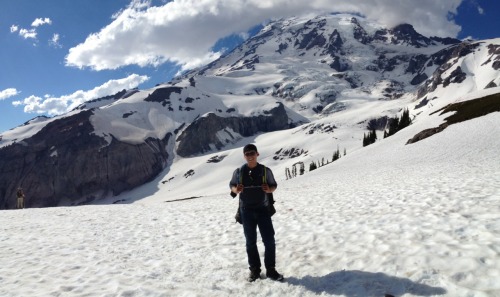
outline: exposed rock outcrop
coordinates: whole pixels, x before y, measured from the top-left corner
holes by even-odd
[[[465,79],[466,75],[459,66],[447,77],[443,77],[445,72],[457,64],[459,59],[472,53],[476,48],[480,46],[480,43],[469,43],[466,42],[451,46],[432,55],[431,56],[425,67],[430,67],[435,64],[439,66],[433,74],[432,78],[428,79],[417,91],[417,97],[420,98],[435,90],[440,85],[446,86],[452,83],[460,83]],[[422,78],[415,77],[411,84],[417,84]]]
[[[434,113],[441,112],[441,114],[453,112],[455,113],[444,119],[446,121],[437,127],[424,130],[415,135],[415,136],[407,141],[407,144],[411,144],[419,141],[441,132],[450,125],[466,121],[495,112],[500,112],[500,93],[480,98],[448,105],[437,111]]]
[[[1,156],[0,163],[0,209],[15,208],[15,194],[18,186],[22,186],[26,194],[26,207],[46,207],[50,206],[82,204],[110,195],[116,195],[124,191],[130,190],[152,179],[165,168],[169,153],[164,149],[171,135],[169,134],[163,139],[148,139],[142,144],[134,145],[121,142],[113,138],[109,145],[104,139],[93,134],[93,127],[89,121],[92,111],[86,110],[72,116],[66,117],[50,123],[39,132],[32,137],[0,149]]]
[[[220,149],[224,147],[231,139],[236,140],[238,134],[246,138],[259,132],[267,132],[281,130],[290,128],[287,115],[283,104],[279,103],[278,106],[270,110],[267,115],[261,115],[253,117],[220,117],[213,113],[211,113],[203,117],[199,118],[188,126],[177,139],[178,143],[177,154],[184,157],[200,154],[207,152],[215,148]],[[222,133],[227,137],[221,138],[219,133]]]

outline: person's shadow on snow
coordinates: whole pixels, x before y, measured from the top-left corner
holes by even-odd
[[[344,271],[346,270],[331,273],[327,275],[318,277],[308,276],[301,278],[287,277],[286,279],[289,284],[305,287],[307,289],[318,294],[324,293],[338,295],[342,295],[348,297],[360,297],[375,296],[379,297],[390,296],[398,297],[407,294],[422,296],[442,295],[447,292],[444,288],[434,287],[427,285],[414,282],[409,279],[401,278],[387,275],[383,273],[375,273],[359,271]]]

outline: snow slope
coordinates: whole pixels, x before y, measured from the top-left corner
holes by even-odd
[[[100,201],[100,205],[0,211],[0,296],[349,296],[450,296],[467,297],[500,296],[500,137],[500,112],[450,126],[442,132],[410,145],[404,143],[422,130],[439,126],[449,114],[434,113],[448,104],[473,99],[500,92],[500,87],[482,90],[492,79],[498,83],[499,71],[484,72],[487,49],[479,45],[475,55],[457,59],[450,73],[459,66],[469,74],[460,84],[441,85],[426,95],[428,102],[425,106],[410,93],[396,100],[380,100],[385,81],[377,81],[373,70],[361,78],[373,88],[341,88],[337,102],[346,106],[324,116],[310,116],[311,122],[292,129],[258,135],[229,144],[221,151],[189,158],[172,155],[172,165],[151,182],[119,196]],[[272,85],[278,80],[301,87],[301,80],[287,80],[292,71],[299,77],[318,77],[317,83],[326,77],[308,66],[315,54],[305,55],[305,65],[284,64],[274,65],[265,59],[252,71],[217,68],[222,76],[196,76],[196,86],[187,91],[192,98],[203,98],[192,102],[197,111],[176,112],[166,118],[160,102],[144,103],[143,99],[155,89],[142,91],[99,107],[92,120],[97,134],[108,138],[109,134],[131,143],[139,143],[149,136],[161,137],[183,123],[219,108],[235,107],[238,114],[260,113],[278,100],[271,93],[247,95],[253,90]],[[241,147],[250,142],[258,144],[261,162],[272,169],[279,183],[275,196],[277,213],[274,217],[277,243],[277,269],[285,275],[287,281],[280,283],[263,280],[250,284],[245,281],[247,270],[244,236],[240,225],[233,223],[238,200],[229,197],[228,181],[233,170],[243,163]],[[407,106],[414,124],[386,139],[381,139],[366,148],[361,146],[368,120],[397,115]],[[309,163],[329,160],[337,148],[347,152],[342,159],[286,181],[285,170],[302,161],[308,171]],[[3,134],[3,145],[18,141],[41,129],[42,124],[16,128]],[[293,110],[299,104],[315,105],[311,91],[296,101],[284,102],[296,120],[309,115],[310,110]],[[181,96],[172,94],[173,110],[179,110]],[[187,79],[176,83],[180,87],[189,86]],[[302,89],[322,87],[314,83]],[[138,113],[147,114],[146,118],[137,117]]]
[[[244,238],[241,225],[234,223],[233,216],[238,202],[228,195],[227,183],[193,183],[192,187],[214,194],[188,200],[168,202],[168,192],[158,189],[162,183],[151,183],[141,189],[142,193],[151,192],[150,197],[129,204],[0,211],[0,296],[325,296],[455,296],[500,296],[500,157],[498,153],[500,130],[500,113],[496,112],[480,118],[453,125],[442,132],[412,145],[403,144],[424,126],[433,126],[438,119],[418,122],[394,135],[365,148],[350,153],[333,163],[288,181],[281,179],[275,196],[277,213],[274,217],[277,242],[277,269],[286,276],[286,282],[278,283],[263,279],[254,283],[246,283],[247,268]],[[230,155],[218,164],[223,168],[215,172],[219,176],[208,180],[228,180],[233,169],[243,160],[239,148],[225,153]],[[269,160],[267,146],[273,146],[273,137],[263,135],[256,138],[263,160]],[[264,162],[274,168],[275,163]]]

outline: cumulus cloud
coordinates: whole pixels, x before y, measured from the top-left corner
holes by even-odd
[[[168,61],[177,63],[185,69],[205,64],[221,54],[210,51],[216,41],[223,37],[233,34],[240,34],[252,27],[267,20],[309,13],[349,12],[361,14],[374,21],[390,27],[403,23],[411,23],[422,35],[456,37],[461,28],[448,17],[455,14],[458,7],[463,0],[401,0],[397,1],[391,0],[311,0],[307,1],[299,0],[177,0],[171,1],[162,6],[151,6],[149,1],[133,0],[129,6],[114,15],[113,21],[98,32],[89,35],[84,42],[70,49],[66,59],[66,65],[83,68],[88,67],[95,70],[114,69],[127,65],[156,66]]]
[[[11,97],[18,95],[20,93],[17,89],[13,88],[8,88],[4,90],[0,90],[0,100],[4,100]]]
[[[29,113],[33,113],[55,115],[61,114],[70,111],[85,102],[91,100],[114,94],[124,89],[133,89],[149,79],[149,76],[142,76],[135,74],[133,74],[125,78],[116,80],[111,80],[91,90],[84,91],[80,90],[68,95],[57,97],[46,95],[43,98],[38,96],[32,95],[20,101],[13,102],[13,106],[24,106],[24,112]]]

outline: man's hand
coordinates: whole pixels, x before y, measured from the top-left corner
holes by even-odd
[[[272,193],[274,190],[275,189],[268,186],[270,185],[266,184],[262,184],[262,190],[267,193]]]
[[[236,187],[236,193],[238,194],[242,192],[244,187],[243,184],[238,184]]]

